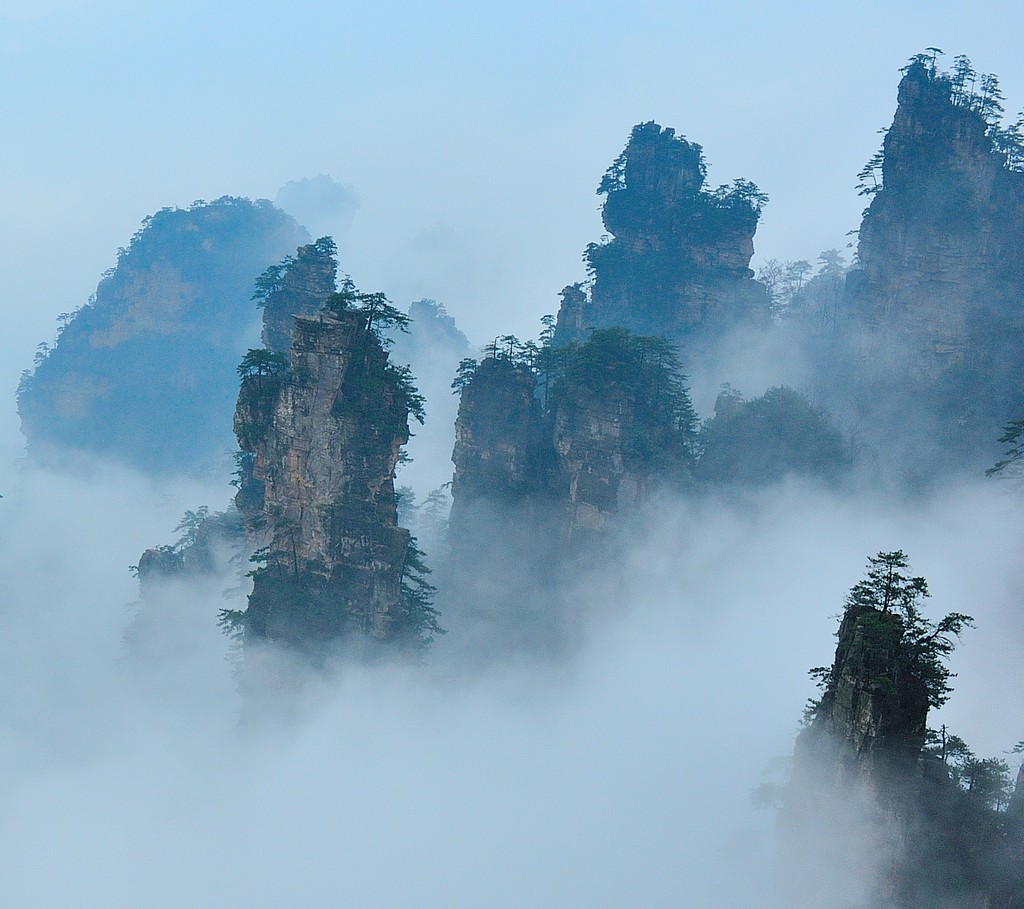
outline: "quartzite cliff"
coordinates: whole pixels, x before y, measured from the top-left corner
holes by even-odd
[[[354,304],[352,292],[332,296],[317,317],[296,317],[288,365],[264,351],[248,359],[235,416],[235,428],[244,457],[240,500],[250,533],[265,546],[265,564],[254,573],[254,587],[247,610],[236,618],[248,641],[269,640],[319,654],[345,642],[383,642],[419,647],[438,629],[426,598],[417,552],[407,530],[398,527],[394,477],[401,450],[409,436],[408,417],[421,407],[407,372],[390,363],[379,332],[385,318],[379,307]]]

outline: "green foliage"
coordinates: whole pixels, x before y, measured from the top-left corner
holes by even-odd
[[[243,357],[237,369],[240,379],[245,379],[251,376],[264,377],[282,376],[289,371],[289,361],[287,355],[279,352],[262,348],[249,350]]]
[[[695,443],[697,418],[692,406],[676,347],[662,338],[636,335],[622,328],[594,330],[586,342],[569,344],[557,351],[557,374],[550,395],[552,409],[563,403],[573,412],[586,398],[607,401],[616,395],[624,397],[632,408],[633,419],[624,425],[623,454],[629,464],[649,469],[691,462]]]
[[[718,397],[715,418],[705,423],[700,434],[701,454],[697,464],[697,475],[713,482],[743,483],[754,485],[776,482],[791,473],[830,482],[837,480],[850,463],[849,449],[842,436],[822,411],[814,407],[803,395],[784,385],[769,389],[763,396],[747,402],[731,388]]]
[[[217,624],[221,631],[236,643],[244,642],[246,619],[246,614],[244,610],[232,609],[222,609],[218,611]]]
[[[597,189],[597,194],[604,195],[624,189],[626,184],[626,150],[622,151],[615,159],[603,176]],[[634,127],[634,135],[639,127]]]
[[[1005,156],[1007,166],[1010,170],[1019,171],[1024,170],[1024,111],[1018,113],[1015,120],[1005,126],[1001,125],[990,126],[989,134],[997,151]]]
[[[1024,419],[1008,422],[1004,427],[1003,435],[999,438],[999,442],[1010,446],[1002,459],[986,472],[986,476],[992,476],[1000,472],[1024,458]]]
[[[361,312],[365,319],[365,325],[367,330],[374,333],[384,346],[389,346],[391,342],[386,336],[385,329],[394,327],[403,332],[408,331],[409,317],[390,304],[386,296],[380,292],[358,294],[356,298]]]
[[[339,289],[327,297],[323,305],[325,311],[339,318],[356,306],[359,294],[352,279],[347,275],[342,278]]]
[[[1004,97],[996,75],[977,72],[965,55],[955,56],[952,69],[944,72],[937,63],[942,51],[933,47],[928,53],[914,55],[902,71],[905,75],[918,79],[931,86],[953,106],[973,113],[981,119],[997,153],[1003,154],[1005,165],[1012,170],[1024,168],[1024,113],[1009,125],[1003,126]]]
[[[1009,802],[1012,791],[1010,768],[1005,760],[998,758],[978,758],[962,738],[948,732],[944,725],[938,730],[927,729],[925,753],[937,758],[944,764],[950,779],[963,793],[968,804],[976,809],[999,811],[1005,808]]]
[[[541,347],[547,347],[552,344],[555,336],[557,319],[554,314],[546,314],[540,318],[542,329],[539,335],[539,339]]]
[[[625,409],[622,424],[622,452],[629,468],[640,468],[645,473],[661,471],[667,473],[692,462],[695,447],[697,419],[690,400],[677,349],[663,338],[638,335],[621,328],[594,330],[585,342],[573,342],[558,346],[553,345],[554,316],[543,319],[542,344],[521,341],[513,335],[499,336],[485,348],[486,363],[507,367],[533,377],[536,384],[535,394],[545,418],[553,418],[560,407],[568,419],[587,411],[587,402],[616,402]],[[475,359],[463,359],[452,387],[458,394],[471,384],[481,366]]]
[[[209,507],[204,505],[194,510],[186,510],[182,519],[174,529],[174,532],[183,532],[174,545],[176,549],[188,546],[195,545],[199,529],[209,516]]]
[[[457,368],[456,375],[451,384],[453,390],[453,394],[460,394],[471,382],[479,366],[479,361],[474,358],[463,358],[459,363]]]
[[[534,341],[523,342],[515,335],[508,334],[498,336],[483,349],[487,358],[506,361],[516,366],[524,366],[531,369],[537,356],[538,348]]]
[[[388,395],[392,396],[402,413],[410,415],[422,425],[425,421],[425,397],[419,392],[409,367],[385,361],[382,375],[373,364],[375,359],[374,350],[385,352],[392,343],[388,335],[389,328],[407,332],[410,318],[392,306],[382,292],[366,293],[358,290],[350,278],[346,276],[342,280],[340,289],[325,300],[324,310],[337,318],[355,320],[363,336],[361,352],[364,367],[360,370],[351,370],[346,379],[346,391],[356,393],[368,412],[378,408],[379,401]],[[393,426],[394,432],[401,432],[401,427]]]
[[[436,589],[427,579],[431,571],[425,562],[425,553],[417,548],[415,537],[410,536],[407,548],[401,583],[399,603],[391,623],[390,632],[398,642],[410,645],[415,649],[425,649],[434,637],[447,633],[439,624],[439,614],[433,605]]]
[[[345,276],[342,280],[340,289],[325,300],[324,310],[339,318],[355,313],[361,317],[361,323],[364,330],[374,335],[382,347],[388,348],[392,343],[387,334],[388,328],[407,333],[411,318],[393,306],[383,292],[363,292],[358,290],[350,277]]]
[[[856,188],[859,195],[871,196],[877,194],[883,188],[882,175],[884,160],[884,150],[880,148],[872,156],[867,163],[857,175],[859,182]]]
[[[921,603],[929,594],[925,578],[908,575],[908,560],[906,554],[898,550],[891,552],[880,552],[868,559],[868,576],[852,588],[847,598],[846,610],[857,610],[870,620],[872,613],[881,616],[889,614],[897,616],[901,620],[898,624],[874,622],[871,626],[878,635],[897,634],[898,669],[907,671],[925,686],[930,707],[938,707],[946,702],[952,689],[949,683],[954,676],[945,664],[963,630],[974,625],[972,617],[958,612],[949,613],[936,623],[925,618],[921,611]]]
[[[914,609],[920,600],[929,596],[926,580],[922,577],[909,577],[902,572],[909,567],[906,554],[899,550],[894,552],[881,552],[873,557],[869,557],[867,578],[854,586],[849,593],[848,605],[866,606],[884,613],[892,611],[905,614]]]
[[[425,398],[419,392],[415,384],[415,380],[409,367],[388,362],[385,368],[385,376],[401,408],[423,425],[425,420]]]
[[[236,488],[241,489],[251,476],[253,467],[255,460],[255,454],[251,452],[236,450],[233,454],[233,459],[235,466],[230,484]]]
[[[736,210],[751,211],[758,215],[769,200],[768,195],[760,190],[753,182],[739,177],[730,184],[719,187],[710,194],[711,198],[722,208],[728,211]]]

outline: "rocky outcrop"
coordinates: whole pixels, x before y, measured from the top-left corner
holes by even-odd
[[[845,771],[870,785],[877,792],[890,794],[893,788],[916,777],[925,737],[929,702],[928,691],[920,677],[913,672],[908,659],[904,620],[894,612],[883,612],[871,606],[853,606],[847,608],[840,625],[835,658],[828,676],[828,684],[816,712],[810,736],[827,738],[840,744],[839,757]]]
[[[470,382],[462,389],[455,429],[453,494],[455,515],[467,503],[483,498],[502,504],[515,504],[540,493],[550,481],[542,467],[550,454],[542,443],[544,419],[536,393],[536,376],[528,366],[506,357],[488,357],[478,365]]]
[[[486,501],[495,506],[531,504],[555,527],[564,545],[604,531],[617,511],[637,505],[652,484],[678,482],[689,474],[696,421],[673,349],[660,339],[637,336],[622,329],[596,330],[585,344],[545,349],[538,362],[519,361],[512,355],[485,358],[464,387],[456,427],[454,498],[451,526],[454,538],[459,536],[464,511],[470,503]]]
[[[234,419],[240,447],[251,459],[243,474],[243,494],[250,493],[245,509],[251,534],[265,545],[266,564],[256,571],[247,610],[237,618],[247,642],[272,641],[312,653],[324,653],[344,641],[363,640],[420,646],[437,629],[433,611],[407,583],[418,559],[408,531],[398,527],[394,475],[402,446],[409,438],[409,409],[417,410],[417,396],[406,372],[390,364],[370,309],[355,307],[336,294],[316,317],[296,317],[288,367],[253,369],[243,379]]]
[[[151,601],[158,589],[169,582],[178,581],[193,583],[224,577],[230,570],[232,562],[240,563],[245,546],[245,534],[241,516],[235,507],[223,512],[211,513],[207,507],[203,506],[195,511],[188,511],[176,531],[184,531],[175,544],[157,546],[144,551],[136,567],[140,585],[140,596],[143,602]]]
[[[269,264],[308,239],[304,229],[268,202],[226,197],[210,203],[197,203],[188,209],[163,209],[147,219],[126,249],[119,251],[116,267],[103,277],[91,301],[67,318],[54,347],[40,354],[34,371],[25,375],[19,388],[18,405],[30,453],[37,458],[60,459],[71,449],[113,458],[150,471],[188,471],[234,448],[229,428],[237,387],[235,368],[250,339],[259,315],[251,299],[256,278]]]
[[[294,255],[289,255],[281,262],[267,269],[256,281],[256,299],[263,310],[263,324],[262,339],[265,347],[275,351],[287,353],[292,339],[293,315],[312,316],[318,312],[324,300],[336,290],[337,274],[336,245],[331,237],[322,237],[312,244],[300,246]]]
[[[650,121],[634,127],[627,146],[603,178],[598,192],[606,196],[601,217],[612,239],[588,246],[585,257],[594,282],[586,299],[578,285],[565,289],[558,324],[558,341],[581,337],[588,328],[623,327],[640,334],[664,336],[679,344],[686,353],[739,324],[768,326],[769,300],[764,288],[754,280],[749,265],[753,252],[753,238],[761,207],[767,199],[753,184],[742,180],[714,190],[705,189],[706,168],[701,147]]]
[[[787,848],[798,850],[784,862],[820,857],[826,863],[803,877],[805,905],[829,904],[837,890],[835,879],[849,877],[858,903],[914,909],[937,906],[978,907],[1019,905],[1024,893],[1021,827],[1008,797],[1009,769],[1000,758],[978,760],[962,740],[946,731],[931,733],[926,727],[929,710],[948,700],[952,675],[946,663],[957,637],[972,620],[954,612],[933,623],[920,610],[928,591],[924,579],[908,577],[906,555],[897,551],[870,558],[868,576],[851,589],[840,626],[833,665],[813,671],[825,685],[821,699],[809,707],[810,720],[798,738],[791,779],[781,804],[780,830]],[[808,888],[820,891],[808,901]]]
[[[1014,154],[998,124],[997,89],[991,77],[977,78],[960,61],[952,74],[939,71],[934,58],[918,57],[909,64],[899,86],[897,110],[880,153],[864,171],[865,191],[873,196],[859,232],[858,265],[848,276],[842,307],[854,325],[854,379],[861,413],[870,420],[893,419],[910,426],[909,450],[922,450],[926,435],[962,459],[981,443],[993,444],[1002,425],[1024,401],[1024,173],[1010,167]],[[880,415],[881,402],[892,403],[892,414]]]

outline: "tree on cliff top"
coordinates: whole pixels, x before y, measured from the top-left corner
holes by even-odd
[[[956,646],[956,641],[964,629],[973,626],[972,616],[956,612],[949,613],[937,622],[924,618],[920,604],[930,595],[925,578],[908,574],[909,561],[903,550],[879,552],[868,560],[868,576],[854,585],[847,597],[845,616],[856,616],[868,646],[890,647],[893,643],[896,662],[891,669],[894,674],[906,672],[921,683],[927,692],[929,707],[939,707],[947,701],[951,691],[950,680],[954,676],[945,662]],[[813,670],[825,684],[831,683],[831,670]],[[895,624],[890,617],[897,617]]]
[[[392,342],[387,333],[387,329],[394,328],[402,332],[407,332],[411,321],[410,317],[393,306],[383,292],[364,292],[359,290],[349,276],[344,276],[340,289],[328,297],[324,302],[324,309],[337,317],[342,318],[355,312],[361,315],[365,329],[374,334],[384,348],[390,347]]]
[[[318,311],[322,303],[335,289],[337,277],[336,245],[331,237],[322,237],[314,243],[300,246],[294,255],[287,256],[279,263],[270,267],[257,278],[253,298],[264,311],[263,316],[264,325],[263,342],[272,350],[287,351],[290,344],[293,315],[312,316]]]
[[[991,476],[1000,472],[1009,466],[1021,461],[1024,457],[1024,419],[1011,421],[1004,426],[1004,432],[998,441],[1009,446],[1003,458],[987,471],[986,475]]]

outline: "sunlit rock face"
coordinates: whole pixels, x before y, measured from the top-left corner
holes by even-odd
[[[890,417],[909,425],[912,450],[928,435],[954,460],[969,460],[999,435],[999,427],[1024,404],[1024,174],[1011,168],[998,140],[998,127],[984,97],[926,60],[918,59],[907,68],[899,87],[897,111],[867,189],[874,195],[859,232],[858,265],[847,278],[844,306],[852,325],[852,374],[861,413],[872,421],[882,399],[892,402]],[[991,464],[992,448],[984,450]]]
[[[764,197],[751,182],[741,181],[711,191],[705,187],[706,168],[701,147],[675,134],[674,130],[649,122],[634,127],[627,146],[603,178],[598,192],[606,196],[601,216],[611,237],[589,246],[585,256],[593,281],[588,297],[578,286],[565,289],[558,327],[560,341],[582,336],[588,328],[623,327],[639,333],[663,336],[679,342],[685,352],[739,324],[767,326],[770,303],[763,287],[754,280],[749,264],[754,251],[753,239]]]
[[[401,447],[409,438],[407,403],[394,384],[386,352],[361,311],[324,312],[315,318],[297,317],[290,352],[291,368],[270,374],[251,373],[243,380],[234,421],[240,447],[250,460],[243,470],[243,509],[252,536],[267,547],[267,565],[257,573],[245,621],[246,638],[266,639],[314,651],[355,632],[372,639],[389,640],[404,633],[400,611],[401,586],[410,534],[398,526],[394,474]]]
[[[197,203],[188,209],[164,209],[149,217],[99,285],[92,300],[69,317],[54,347],[38,357],[34,372],[26,374],[19,391],[19,410],[30,453],[41,460],[60,460],[74,451],[113,458],[155,472],[187,471],[214,458],[226,458],[234,446],[229,429],[237,389],[236,364],[257,335],[259,314],[252,299],[256,277],[273,262],[309,238],[303,229],[269,202],[226,197],[210,203]]]

